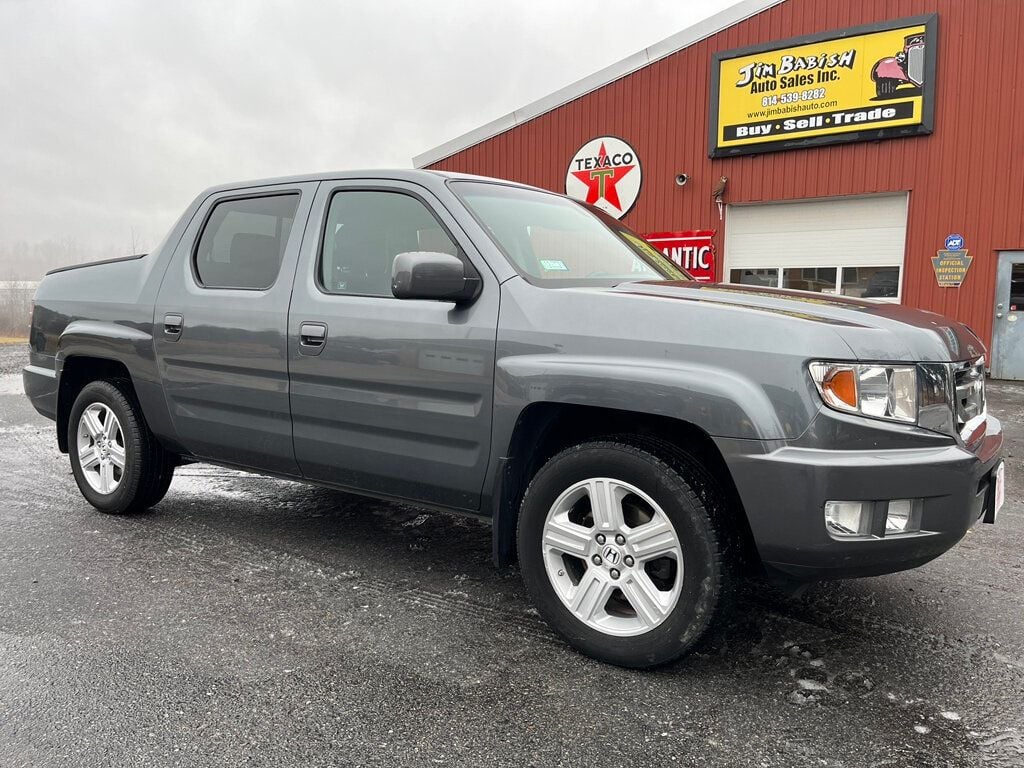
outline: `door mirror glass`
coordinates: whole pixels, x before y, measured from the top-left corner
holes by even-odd
[[[468,276],[464,262],[457,257],[445,253],[420,251],[400,253],[395,257],[392,267],[392,293],[398,299],[421,299],[464,303],[474,300],[480,291],[480,279],[475,276]]]

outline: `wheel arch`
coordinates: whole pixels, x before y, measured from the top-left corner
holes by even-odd
[[[90,382],[100,380],[125,380],[134,389],[131,374],[124,362],[111,358],[97,357],[85,354],[72,354],[63,359],[59,374],[57,398],[57,416],[56,423],[58,446],[62,453],[68,453],[68,429],[71,410],[80,391]]]
[[[725,495],[725,506],[736,529],[745,560],[757,553],[742,502],[723,456],[709,434],[699,426],[686,420],[660,415],[598,406],[548,401],[530,403],[521,411],[515,425],[501,469],[501,490],[492,512],[492,541],[495,564],[499,567],[511,565],[517,558],[515,539],[520,505],[527,486],[540,467],[556,454],[568,447],[585,441],[623,436],[647,438],[655,448],[659,445],[696,457],[717,482]]]
[[[102,378],[121,378],[129,383],[150,429],[169,450],[180,451],[158,374],[152,335],[136,325],[81,319],[69,323],[59,337],[55,357],[55,366],[58,381],[57,420],[58,445],[63,453],[67,451],[67,422],[74,399],[87,381]]]

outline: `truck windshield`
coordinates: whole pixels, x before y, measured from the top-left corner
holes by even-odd
[[[558,195],[506,185],[484,182],[455,181],[450,185],[514,266],[529,282],[546,287],[602,286],[637,280],[692,280],[690,276],[642,238],[600,210]]]

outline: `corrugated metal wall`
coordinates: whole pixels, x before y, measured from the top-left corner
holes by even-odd
[[[709,192],[722,174],[730,178],[726,202],[734,203],[901,191],[910,191],[903,302],[965,320],[988,342],[991,331],[996,251],[1024,247],[1024,67],[1020,42],[1024,33],[1024,0],[790,0],[516,128],[434,164],[433,168],[504,177],[563,192],[567,162],[583,143],[601,133],[621,136],[637,148],[645,175],[638,203],[623,221],[640,232],[706,228],[719,230],[716,243],[721,267],[724,228]],[[932,135],[715,160],[706,157],[711,55],[715,51],[938,11],[939,33],[935,130]],[[950,232],[962,233],[975,260],[961,289],[938,288],[929,260]],[[688,172],[692,180],[682,189],[673,182],[676,172]]]

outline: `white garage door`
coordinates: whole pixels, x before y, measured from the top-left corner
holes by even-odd
[[[900,294],[906,232],[908,195],[902,194],[861,197],[821,199],[793,202],[728,206],[725,233],[725,278],[728,282],[769,286],[896,301]]]

